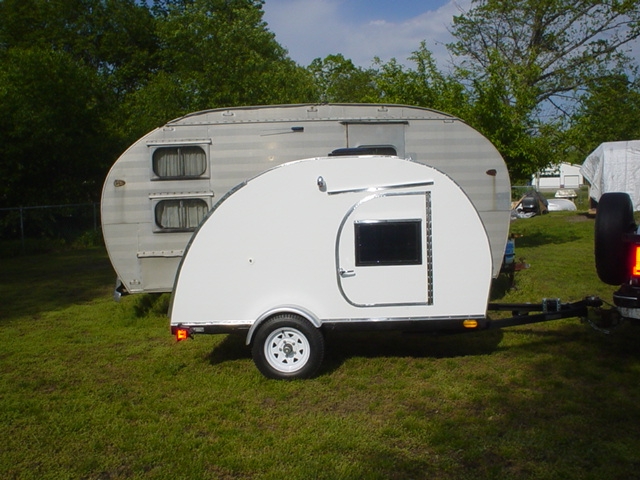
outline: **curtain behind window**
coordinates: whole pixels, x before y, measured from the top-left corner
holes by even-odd
[[[161,178],[195,177],[200,176],[206,172],[206,155],[203,149],[197,146],[190,146],[188,147],[169,147],[157,149],[153,154],[153,170],[156,175]]]
[[[156,225],[162,229],[171,230],[194,230],[199,224],[208,212],[208,205],[203,199],[183,199],[179,200],[164,200],[157,203],[155,210]]]

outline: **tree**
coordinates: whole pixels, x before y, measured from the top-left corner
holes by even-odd
[[[509,77],[513,77],[522,88],[532,91],[534,104],[526,107],[536,106],[547,100],[559,103],[558,98],[576,91],[594,78],[605,76],[611,64],[623,58],[623,47],[636,40],[640,35],[640,10],[635,0],[474,0],[471,12],[455,17],[452,32],[457,40],[449,46],[453,52],[463,59],[463,65],[473,78],[483,77],[488,68],[497,66]],[[504,101],[517,99],[515,95]]]
[[[464,117],[467,113],[469,99],[461,83],[455,78],[440,71],[432,54],[428,49],[423,41],[418,49],[408,59],[416,64],[415,69],[407,68],[398,63],[394,58],[384,64],[377,58],[374,64],[378,67],[375,73],[374,80],[379,100],[394,103],[401,103],[422,106]]]
[[[624,47],[640,37],[640,11],[635,0],[473,0],[473,8],[467,13],[454,17],[452,32],[457,41],[449,45],[450,51],[458,57],[457,76],[469,88],[474,104],[474,120],[488,137],[498,145],[514,177],[526,177],[528,173],[558,159],[547,149],[553,145],[553,131],[562,128],[575,101],[580,88],[608,74],[609,69],[624,59]]]
[[[634,81],[625,73],[620,72],[607,77],[596,80],[590,83],[586,92],[583,96],[578,109],[572,117],[572,124],[565,137],[565,150],[566,160],[573,163],[582,163],[588,154],[594,150],[599,144],[609,141],[617,141],[636,140],[640,139],[640,80],[637,76]]]
[[[314,100],[313,79],[307,71],[292,61],[262,20],[262,1],[256,0],[93,0],[0,0],[0,171],[3,176],[0,197],[1,206],[50,203],[81,202],[98,199],[103,178],[118,154],[139,136],[173,118],[195,110],[234,105],[304,102]]]
[[[171,119],[189,112],[217,107],[275,103],[292,103],[311,100],[313,96],[312,80],[306,71],[288,58],[286,50],[279,45],[263,21],[262,2],[255,0],[174,0],[156,3],[157,33],[161,47],[158,57],[158,66],[146,85],[130,97],[127,106],[128,124],[132,130],[141,134]]]
[[[352,61],[347,59],[341,54],[328,55],[323,59],[317,58],[312,61],[308,68],[313,77],[317,90],[315,102],[349,102],[353,103],[373,101],[376,95],[372,76],[374,72],[355,66]]]
[[[113,153],[113,145],[106,134],[105,121],[101,111],[103,85],[96,73],[64,52],[47,50],[15,48],[3,56],[0,69],[0,175],[4,179],[0,186],[0,205],[9,207],[53,203],[72,203],[98,200],[101,180],[107,167],[107,160]]]
[[[0,51],[15,48],[39,48],[45,50],[65,52],[78,61],[93,69],[102,77],[109,80],[109,85],[114,91],[125,93],[137,87],[139,83],[153,67],[158,46],[152,15],[145,3],[132,0],[59,0],[55,2],[44,0],[2,0],[0,4]]]
[[[152,24],[153,18],[144,3],[128,0],[1,0],[0,5],[0,143],[3,147],[0,153],[0,170],[3,176],[3,184],[0,188],[0,202],[6,206],[97,201],[105,173],[129,139],[121,127],[120,108],[123,99],[145,81],[152,68],[154,55],[158,47]]]

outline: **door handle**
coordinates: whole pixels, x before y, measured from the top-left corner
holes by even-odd
[[[355,276],[355,271],[353,270],[346,270],[342,268],[340,268],[339,271],[339,273],[342,278],[351,277]]]

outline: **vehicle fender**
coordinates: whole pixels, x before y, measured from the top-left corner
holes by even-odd
[[[250,345],[255,333],[262,323],[275,315],[286,313],[298,315],[304,318],[317,328],[321,328],[322,324],[321,320],[315,315],[313,313],[302,307],[291,305],[283,305],[270,309],[259,316],[249,329],[246,339],[246,345]]]

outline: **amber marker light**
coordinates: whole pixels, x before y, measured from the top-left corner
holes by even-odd
[[[463,321],[463,326],[470,329],[479,327],[478,326],[478,324],[477,320],[469,319]]]
[[[640,245],[634,245],[633,262],[632,266],[632,270],[631,272],[633,277],[640,277]]]

